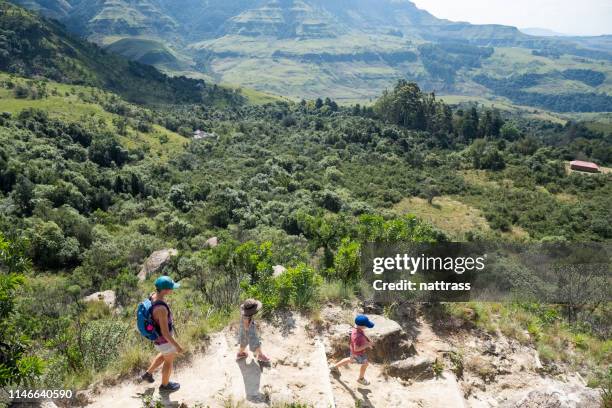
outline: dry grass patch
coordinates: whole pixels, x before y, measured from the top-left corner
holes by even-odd
[[[561,202],[570,204],[574,204],[578,203],[579,199],[576,195],[565,193],[558,193],[554,195],[556,199]]]
[[[394,211],[400,214],[405,214],[409,213],[426,220],[438,228],[456,238],[465,239],[465,233],[472,231],[488,232],[491,230],[481,211],[475,208],[447,196],[442,196],[434,199],[432,206],[424,199],[416,197],[408,198],[404,199],[394,206]]]

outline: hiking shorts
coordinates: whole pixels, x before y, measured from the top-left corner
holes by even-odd
[[[363,355],[352,355],[350,356],[352,361],[355,363],[360,364],[367,364],[368,362],[368,358],[366,354],[361,354]]]
[[[164,343],[162,344],[154,344],[155,347],[157,351],[163,355],[169,355],[167,354],[177,353],[177,350],[175,346],[170,343]]]
[[[254,326],[250,327],[249,330],[244,330],[242,323],[239,330],[239,341],[240,347],[244,348],[248,345],[251,351],[253,352],[261,346],[261,341],[255,330]]]

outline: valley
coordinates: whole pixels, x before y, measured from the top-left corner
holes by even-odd
[[[612,50],[609,37],[538,37],[524,34],[514,27],[495,25],[474,25],[438,19],[407,0],[362,0],[350,2],[343,0],[272,0],[215,2],[145,0],[137,1],[123,0],[90,2],[74,0],[55,0],[43,2],[16,0],[61,21],[72,31],[133,60],[153,65],[171,74],[203,75],[213,81],[251,88],[298,100],[327,96],[344,103],[368,103],[400,78],[416,81],[426,90],[442,94],[500,99],[505,103],[533,106],[559,112],[604,112],[612,110],[611,70]],[[584,75],[600,75],[603,79],[592,82],[573,78],[559,79],[577,69]],[[510,79],[518,81],[511,91],[500,87],[497,82]]]

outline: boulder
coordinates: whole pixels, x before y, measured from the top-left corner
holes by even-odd
[[[367,351],[368,358],[375,363],[383,363],[391,361],[402,360],[417,353],[416,352],[407,334],[397,322],[380,315],[369,315],[368,317],[375,323],[375,327],[371,329],[366,329],[366,334],[374,344],[374,347]],[[331,327],[330,330],[329,343],[326,351],[328,355],[337,358],[348,356],[349,352],[349,336],[352,326],[347,324],[339,324]]]
[[[406,380],[421,380],[430,379],[435,376],[433,369],[433,362],[431,359],[423,357],[417,356],[398,361],[395,361],[385,366],[384,373],[392,377],[397,377]]]
[[[156,273],[162,269],[165,264],[169,261],[172,256],[176,256],[179,252],[175,249],[163,249],[154,252],[149,256],[142,266],[138,275],[138,278],[142,281],[149,277],[152,274]]]
[[[101,301],[103,302],[111,309],[115,308],[116,304],[116,293],[112,290],[108,290],[100,292],[96,292],[87,296],[82,299],[86,302]]]
[[[584,387],[578,387],[568,386],[563,389],[555,390],[535,390],[530,392],[512,408],[584,408],[597,407],[601,405],[601,398],[597,390],[591,389]]]
[[[206,240],[204,247],[207,248],[214,248],[218,246],[219,242],[218,237],[214,236],[216,237],[212,237]]]
[[[276,265],[274,266],[273,267],[273,276],[276,277],[280,276],[281,275],[285,272],[286,272],[286,268],[284,266],[280,265]]]

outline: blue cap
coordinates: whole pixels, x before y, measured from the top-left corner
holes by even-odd
[[[364,315],[357,315],[355,319],[355,324],[358,326],[364,326],[368,328],[373,328],[375,324],[371,321],[370,321],[368,317]]]
[[[155,280],[155,286],[157,290],[172,289],[176,289],[180,287],[180,284],[175,282],[168,276],[161,276]]]

